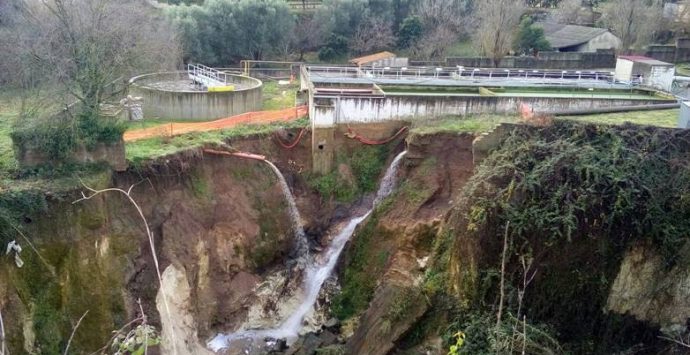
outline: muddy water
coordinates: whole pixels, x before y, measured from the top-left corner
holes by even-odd
[[[306,257],[309,253],[308,242],[305,235],[301,218],[293,195],[282,173],[274,164],[267,160],[264,160],[271,168],[277,176],[282,190],[288,203],[288,208],[291,220],[292,220],[293,228],[296,238],[296,251],[297,255],[304,256]]]
[[[327,250],[320,256],[314,259],[312,263],[305,270],[305,280],[303,286],[303,299],[294,312],[275,329],[248,330],[230,334],[219,334],[208,343],[208,347],[215,351],[229,348],[244,353],[251,353],[266,345],[265,338],[287,338],[289,344],[297,338],[305,317],[312,311],[324,282],[330,276],[345,245],[354,232],[357,226],[369,216],[375,207],[379,203],[392,192],[396,184],[397,173],[400,163],[407,152],[403,151],[395,158],[387,170],[380,184],[376,197],[372,206],[366,213],[350,220],[338,233]],[[281,177],[276,167],[269,163]],[[289,191],[285,182],[285,188]]]

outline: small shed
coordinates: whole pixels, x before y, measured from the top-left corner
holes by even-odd
[[[628,83],[638,83],[641,85],[652,87],[660,90],[671,91],[673,81],[675,74],[675,68],[674,64],[664,62],[651,58],[643,56],[619,56],[616,63],[615,80]]]
[[[607,29],[587,26],[558,24],[558,23],[545,22],[539,24],[544,30],[544,34],[546,39],[554,50],[561,52],[595,52],[598,50],[618,49],[621,45],[621,40]]]
[[[369,66],[370,67],[403,67],[408,65],[408,58],[399,58],[393,53],[386,51],[381,52],[365,56],[351,59],[349,62],[359,67]]]

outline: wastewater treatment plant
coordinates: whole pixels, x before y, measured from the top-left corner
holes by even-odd
[[[0,153],[0,354],[348,355],[505,354],[689,354],[690,344],[690,125],[689,84],[690,41],[684,38],[683,16],[660,20],[682,10],[686,3],[610,0],[600,2],[485,0],[478,2],[431,0],[381,2],[365,0],[284,1],[223,0],[179,1],[46,0],[38,5],[12,0],[0,6]],[[616,21],[628,15],[647,35],[623,35]]]

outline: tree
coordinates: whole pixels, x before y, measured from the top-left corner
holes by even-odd
[[[516,52],[523,54],[530,54],[542,51],[549,50],[551,47],[545,37],[543,28],[533,24],[532,20],[527,17],[521,22],[516,38],[515,48]]]
[[[324,2],[315,15],[317,21],[322,25],[325,32],[330,34],[331,33],[347,38],[352,38],[355,32],[367,16],[369,12],[366,0],[332,0]]]
[[[323,24],[318,21],[312,14],[304,14],[299,16],[298,14],[292,37],[293,44],[293,48],[297,49],[299,53],[299,60],[302,61],[305,53],[307,51],[313,50],[317,48],[324,42],[325,32],[323,28]]]
[[[42,149],[53,143],[50,156],[69,154],[78,142],[90,143],[121,138],[122,128],[101,116],[100,106],[108,96],[113,83],[122,82],[137,73],[175,67],[179,62],[177,41],[173,30],[134,0],[45,0],[40,2],[27,2],[22,12],[22,18],[12,29],[11,55],[21,59],[21,69],[17,74],[17,81],[40,88],[57,88],[60,92],[43,97],[41,101],[56,101],[64,107],[70,105],[70,110],[54,119],[37,121],[24,119],[13,133],[13,138],[33,141],[38,149]]]
[[[397,45],[401,48],[408,48],[417,43],[423,34],[423,28],[421,20],[418,16],[410,16],[403,21],[398,32],[398,41]]]
[[[474,36],[475,44],[482,54],[492,59],[494,66],[498,66],[501,60],[509,51],[513,42],[513,35],[522,15],[525,11],[525,4],[511,0],[483,0],[478,3],[475,14],[478,22]]]
[[[214,66],[223,66],[242,59],[262,59],[269,55],[276,54],[290,42],[293,29],[295,24],[293,16],[288,6],[284,1],[276,0],[256,1],[250,0],[208,0],[201,6],[196,5],[188,6],[172,6],[167,11],[168,16],[181,32],[183,43],[185,59],[189,61],[195,61]]]
[[[350,43],[350,47],[355,53],[359,54],[380,51],[392,47],[396,40],[391,27],[390,23],[378,18],[368,17],[358,27]]]
[[[107,86],[118,78],[131,76],[136,73],[150,68],[173,67],[177,64],[177,47],[173,31],[162,23],[153,19],[134,1],[84,0],[52,0],[36,4],[28,9],[24,18],[26,22],[19,29],[25,53],[31,56],[33,69],[50,68],[51,77],[55,77],[72,96],[84,104],[84,109],[93,113],[97,112]]]
[[[565,24],[576,24],[580,18],[580,14],[583,6],[582,0],[561,0],[556,9],[552,13],[551,19],[555,22]]]
[[[634,47],[642,47],[652,40],[661,23],[659,20],[662,16],[663,4],[661,0],[612,0],[605,6],[603,17],[603,22],[612,29],[615,34],[621,39],[621,50],[625,52]]]
[[[420,2],[414,12],[414,15],[419,17],[423,28],[423,34],[419,41],[413,46],[413,54],[423,59],[439,59],[443,57],[447,48],[451,46],[461,35],[465,31],[465,27],[469,22],[468,10],[472,2],[467,0],[425,0]]]

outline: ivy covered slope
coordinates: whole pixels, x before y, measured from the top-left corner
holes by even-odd
[[[464,188],[463,196],[449,214],[437,241],[435,264],[427,276],[430,281],[445,279],[446,291],[438,291],[455,298],[448,335],[462,329],[467,337],[463,352],[472,353],[501,350],[501,345],[519,346],[513,341],[502,342],[501,333],[509,338],[512,331],[502,331],[496,325],[503,292],[503,323],[512,326],[516,316],[526,316],[529,332],[526,343],[537,353],[545,353],[536,349],[563,347],[563,351],[578,353],[607,353],[626,350],[643,343],[644,349],[666,349],[674,345],[658,337],[669,332],[653,320],[614,313],[610,304],[614,291],[613,284],[621,277],[623,261],[634,247],[641,247],[658,259],[658,274],[638,280],[642,289],[647,286],[649,302],[669,303],[660,299],[663,293],[650,285],[688,263],[683,251],[690,234],[690,131],[628,125],[604,126],[559,121],[546,128],[522,128],[517,130],[479,166]],[[505,284],[500,285],[505,244]]]

